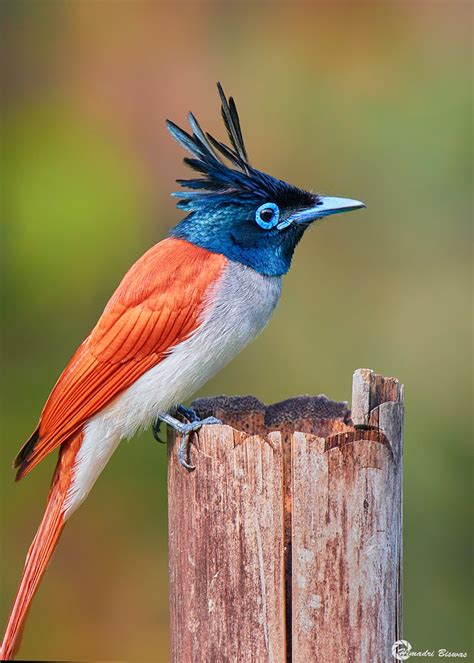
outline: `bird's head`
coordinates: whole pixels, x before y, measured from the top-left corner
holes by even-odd
[[[183,159],[187,166],[200,173],[201,177],[176,181],[183,187],[190,190],[171,194],[180,198],[177,207],[189,213],[171,232],[172,237],[182,238],[210,251],[223,254],[228,258],[246,265],[263,274],[274,276],[285,274],[289,269],[294,250],[305,231],[313,222],[329,215],[365,207],[359,201],[311,193],[261,172],[250,165],[243,139],[237,110],[232,96],[228,100],[218,83],[222,114],[232,147],[227,146],[202,130],[193,114],[188,114],[192,133],[187,133],[171,121],[166,122],[171,135],[193,156]]]

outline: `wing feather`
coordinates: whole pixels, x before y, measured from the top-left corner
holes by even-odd
[[[38,427],[30,439],[21,449],[16,459],[17,479],[22,478],[45,456],[56,447],[77,434],[87,420],[96,414],[149,369],[158,363],[175,346],[190,336],[200,323],[209,290],[219,277],[227,261],[224,256],[212,253],[179,239],[169,238],[152,247],[129,271],[107,305],[95,328],[78,349],[63,372],[51,393],[42,412]]]

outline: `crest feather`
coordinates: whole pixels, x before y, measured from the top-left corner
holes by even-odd
[[[216,83],[221,101],[221,112],[225,126],[227,130],[229,138],[233,146],[235,151],[238,155],[243,163],[247,165],[248,159],[244,143],[237,110],[233,97],[230,97],[228,102],[220,83]]]
[[[280,197],[290,197],[306,193],[282,181],[253,168],[249,162],[236,105],[232,96],[228,100],[221,85],[217,83],[218,92],[221,102],[221,112],[231,145],[231,147],[218,140],[208,133],[203,131],[193,113],[189,112],[188,119],[192,134],[185,131],[173,122],[167,119],[167,128],[174,139],[193,156],[184,158],[184,163],[204,177],[192,179],[178,179],[177,183],[181,186],[193,190],[186,192],[176,192],[171,195],[182,199],[176,204],[179,208],[191,211],[222,196],[243,196],[258,200],[274,200]]]

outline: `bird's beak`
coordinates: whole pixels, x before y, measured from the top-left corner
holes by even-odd
[[[325,196],[320,196],[318,204],[311,208],[293,214],[280,224],[278,226],[279,230],[293,223],[300,224],[308,224],[320,218],[334,214],[350,211],[366,207],[365,204],[359,201],[350,199]]]

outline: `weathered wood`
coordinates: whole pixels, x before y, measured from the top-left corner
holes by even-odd
[[[192,454],[198,470],[190,474],[178,466],[173,457],[169,465],[169,542],[171,634],[172,661],[182,663],[231,661],[280,663],[285,647],[283,533],[283,465],[280,433],[273,433],[267,436],[246,436],[227,426],[206,427],[199,436],[199,451]]]
[[[172,663],[221,661],[279,663],[287,661],[381,663],[391,660],[390,647],[401,635],[401,460],[404,392],[398,382],[363,369],[353,374],[353,421],[345,403],[336,403],[324,397],[300,397],[267,407],[253,397],[201,399],[192,404],[201,416],[217,416],[228,425],[203,428],[192,448],[192,460],[198,468],[190,473],[177,465],[173,448],[170,444],[169,479],[169,539]]]

